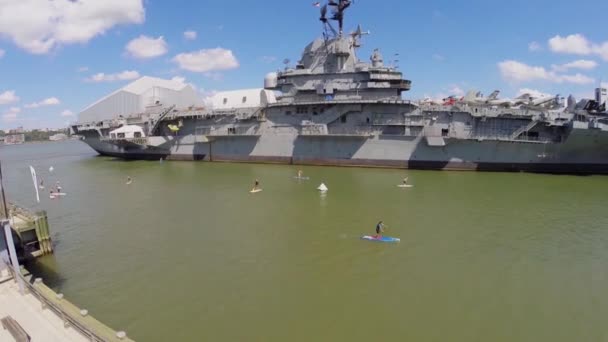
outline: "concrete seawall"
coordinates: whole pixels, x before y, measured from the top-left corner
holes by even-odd
[[[6,267],[0,259],[0,317],[10,316],[15,319],[23,328],[33,341],[46,341],[51,342],[76,341],[133,342],[124,332],[116,332],[90,315],[87,310],[78,307],[45,285],[41,278],[35,278],[26,270],[22,268],[22,275],[16,275],[23,280],[25,292],[21,294],[14,273],[10,267]],[[0,332],[0,340],[10,340],[10,334],[4,330]]]

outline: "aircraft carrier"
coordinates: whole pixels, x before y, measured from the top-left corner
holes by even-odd
[[[449,170],[518,171],[562,173],[608,173],[608,113],[606,109],[606,89],[597,88],[595,99],[577,101],[571,96],[566,99],[559,96],[537,97],[526,94],[512,100],[500,100],[497,91],[487,97],[472,91],[462,98],[450,97],[441,102],[404,100],[402,94],[413,86],[397,67],[385,62],[379,50],[374,51],[368,62],[358,59],[356,53],[366,33],[359,28],[350,34],[343,31],[345,14],[352,2],[348,0],[339,0],[321,6],[320,20],[324,28],[323,36],[306,46],[299,61],[265,77],[264,88],[233,91],[215,94],[211,104],[203,105],[190,86],[174,87],[162,80],[143,78],[97,102],[82,112],[72,130],[101,155],[130,159],[212,161],[384,167]]]

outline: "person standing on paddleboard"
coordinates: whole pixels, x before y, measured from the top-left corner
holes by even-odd
[[[255,179],[254,186],[252,190],[253,191],[258,190],[259,186],[259,180],[257,179]]]
[[[382,234],[384,231],[384,226],[383,221],[379,221],[379,222],[376,226],[376,234],[375,238],[379,239],[382,238]]]

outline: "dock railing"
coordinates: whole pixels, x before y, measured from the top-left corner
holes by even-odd
[[[44,284],[40,278],[27,277],[28,271],[22,268],[21,269],[22,274],[16,274],[12,268],[8,266],[8,269],[14,279],[19,276],[25,285],[25,291],[36,297],[41,304],[42,309],[49,309],[57,315],[63,322],[65,327],[71,327],[93,342],[132,342],[134,341],[127,337],[125,332],[121,331],[117,332],[90,316],[87,310],[79,308],[67,300],[63,298],[63,294],[58,294]],[[4,263],[1,259],[0,263]]]

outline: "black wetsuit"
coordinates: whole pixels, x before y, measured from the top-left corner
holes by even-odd
[[[378,223],[376,227],[376,234],[380,234],[382,232],[382,228],[383,224],[382,223]]]

